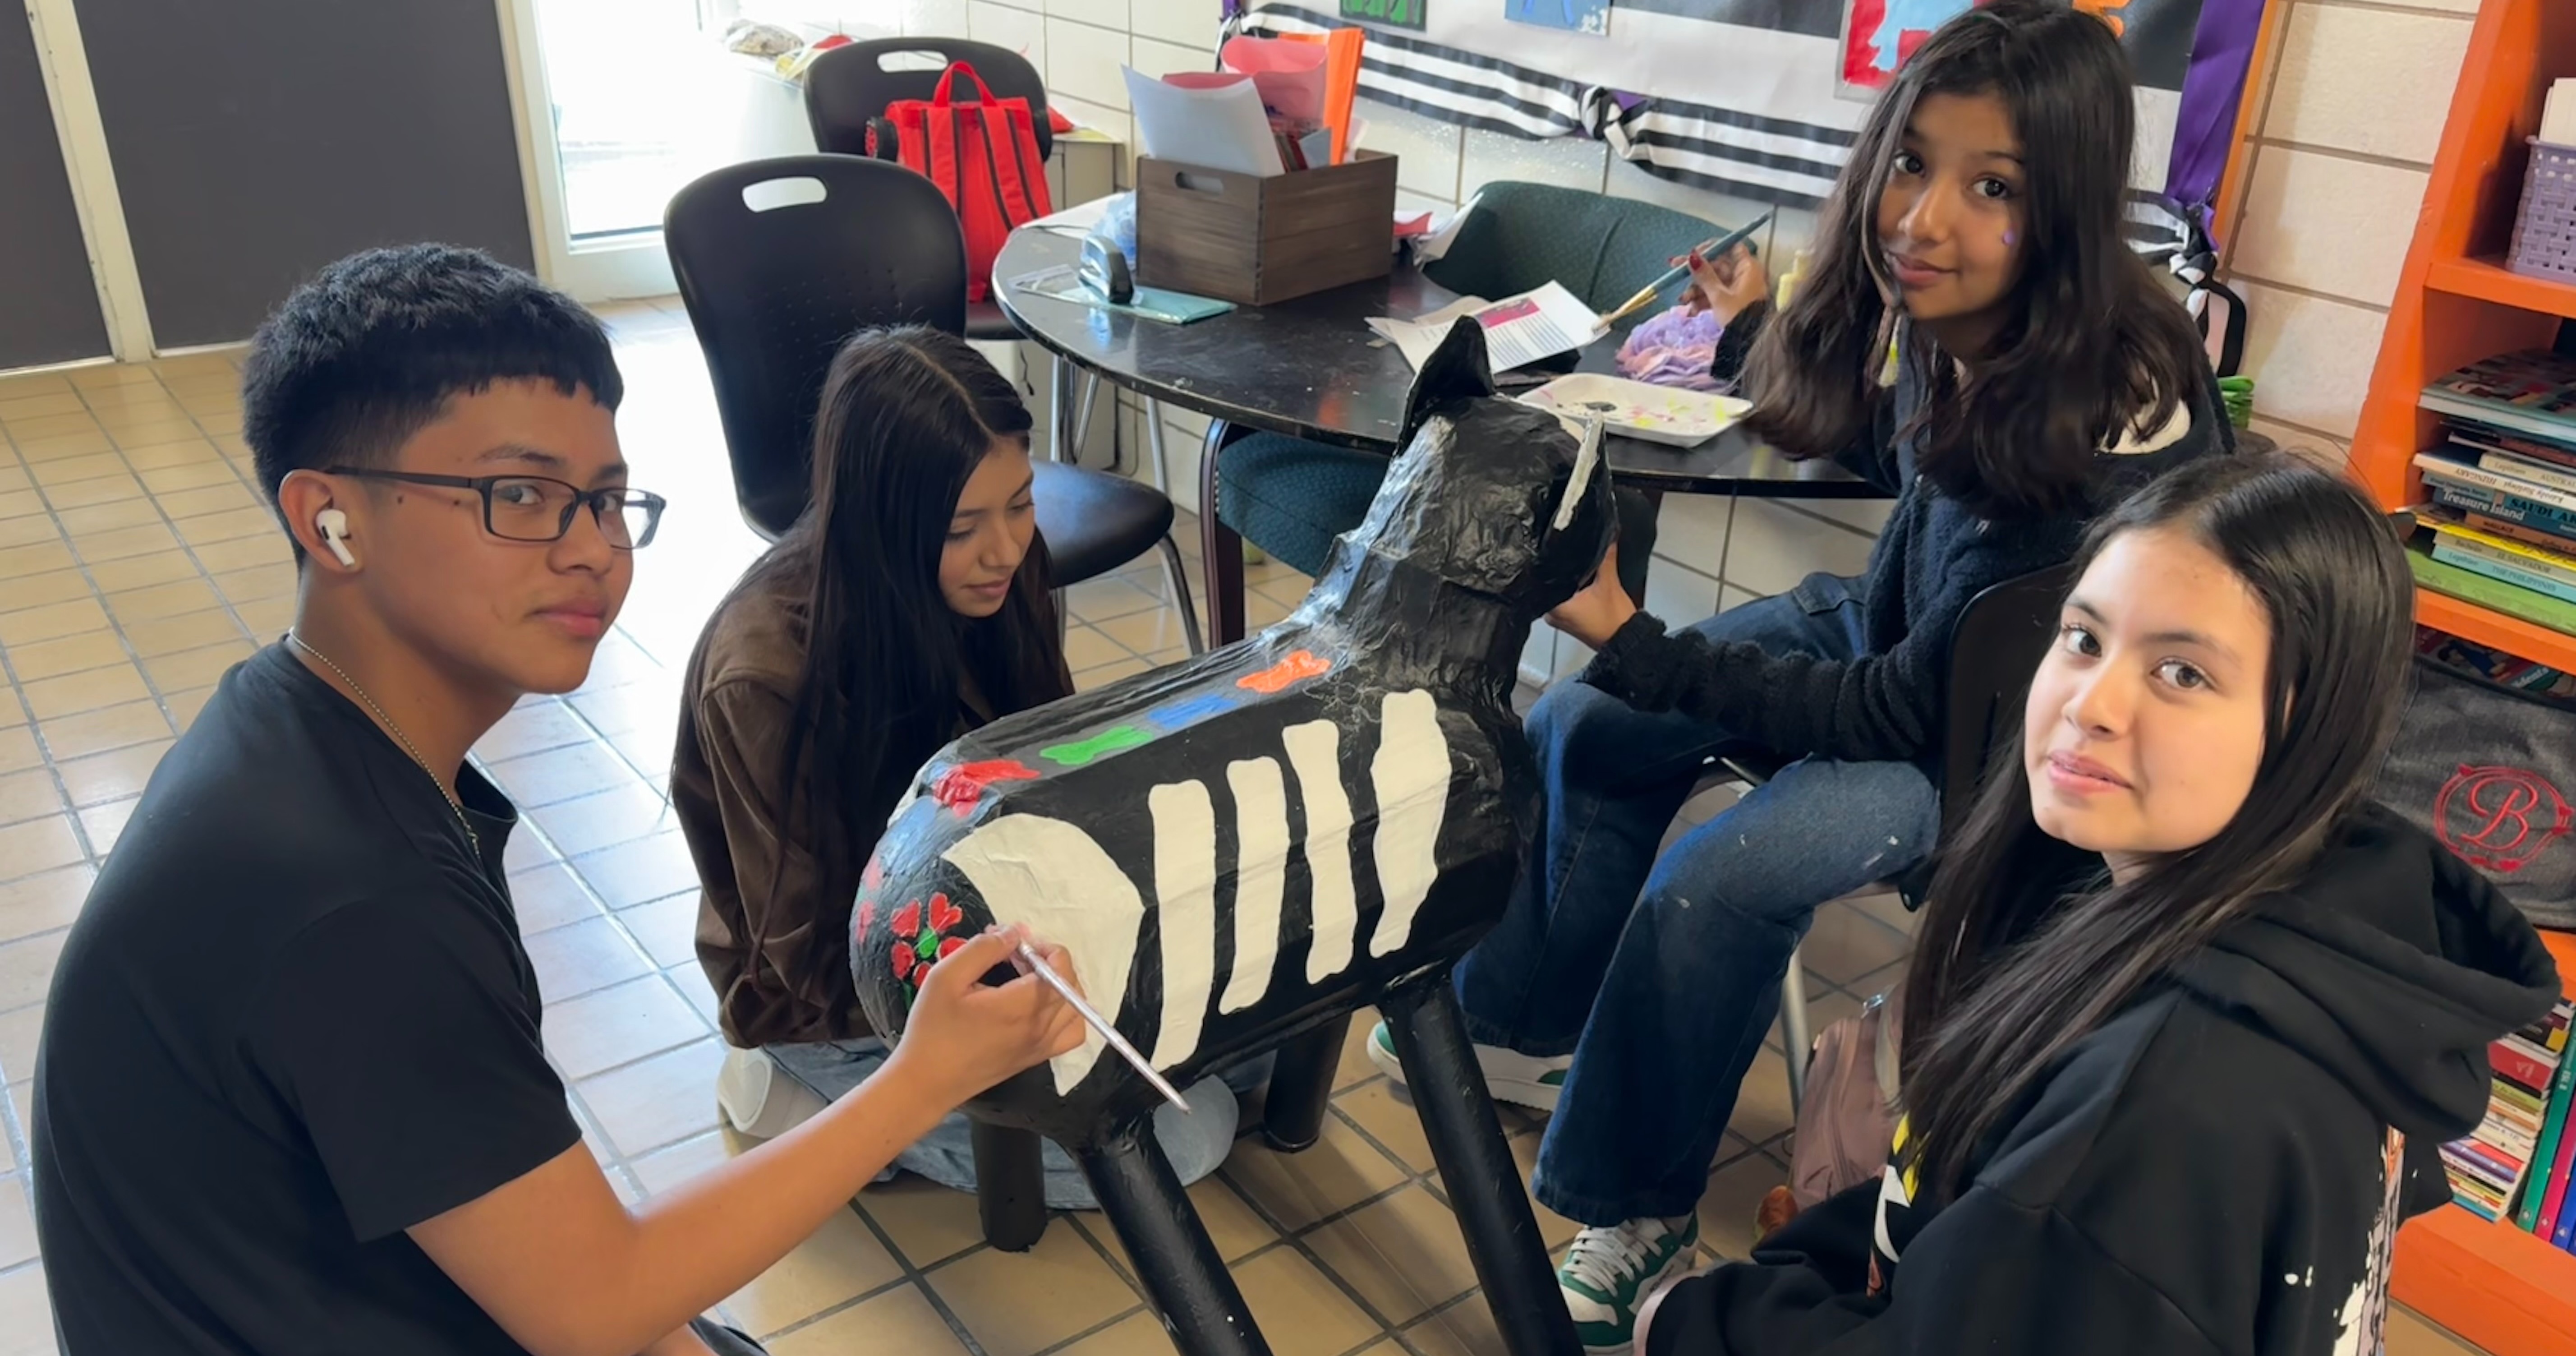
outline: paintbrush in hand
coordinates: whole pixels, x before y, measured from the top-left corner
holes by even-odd
[[[1641,290],[1615,310],[1602,316],[1600,324],[1605,328],[1643,309],[1654,301],[1663,290],[1689,273],[1689,265],[1686,258],[1683,264],[1674,267]],[[1705,259],[1714,260],[1722,257],[1770,220],[1773,214],[1766,211],[1745,226],[1702,245],[1692,252]]]
[[[1027,941],[1022,940],[1017,947],[1017,955],[1037,977],[1053,988],[1075,1009],[1079,1016],[1164,1097],[1187,1115],[1192,1109],[1178,1090],[1150,1066],[1138,1050],[1110,1024],[1060,975],[1053,970]]]

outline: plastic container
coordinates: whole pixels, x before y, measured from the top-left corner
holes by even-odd
[[[2576,282],[2576,147],[2547,143],[2528,137],[2531,154],[2508,257],[2511,272],[2560,281]]]

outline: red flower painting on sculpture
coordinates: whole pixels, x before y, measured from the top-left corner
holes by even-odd
[[[892,915],[889,926],[896,937],[890,949],[890,960],[895,975],[916,993],[933,964],[961,947],[964,939],[945,935],[964,921],[964,912],[952,903],[943,891],[931,894],[926,911],[922,900],[909,901]]]

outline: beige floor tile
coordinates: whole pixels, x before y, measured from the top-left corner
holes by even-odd
[[[177,519],[178,534],[193,548],[201,549],[220,543],[252,537],[265,537],[282,532],[277,517],[262,505],[254,504],[225,511]]]
[[[230,462],[221,460],[207,461],[193,459],[138,471],[141,481],[155,493],[166,493],[221,485],[238,486],[244,483],[242,476]]]
[[[102,629],[108,625],[107,615],[94,598],[83,596],[0,613],[0,646],[14,647]]]
[[[34,481],[21,463],[0,457],[0,493],[16,494],[30,492],[34,489]]]
[[[1490,1306],[1479,1291],[1405,1329],[1404,1338],[1425,1356],[1490,1356],[1505,1349]]]
[[[135,701],[64,717],[40,720],[38,729],[55,759],[66,760],[171,737],[173,729],[156,702]]]
[[[24,1082],[33,1076],[44,1021],[45,1007],[40,1003],[0,1015],[0,1072],[7,1082]]]
[[[31,489],[0,490],[0,520],[11,520],[46,515],[49,511],[40,493]],[[0,467],[13,475],[25,474],[1,460]]]
[[[184,551],[174,550],[96,564],[88,567],[88,574],[99,590],[113,598],[131,591],[184,580],[199,580],[203,577],[192,559]]]
[[[151,671],[151,661],[223,643],[242,645],[248,640],[242,628],[228,610],[218,607],[149,620],[130,619],[116,598],[111,598],[111,610],[117,614],[125,639],[146,662],[147,671]],[[156,683],[167,688],[174,685],[161,682],[159,673],[154,674]],[[212,589],[196,584],[211,598]],[[198,686],[199,681],[175,686]]]
[[[773,1356],[962,1356],[966,1349],[918,1289],[908,1284],[834,1314],[766,1344]]]
[[[158,383],[149,365],[120,363],[112,364],[103,363],[69,369],[66,373],[73,385],[86,392],[111,387],[141,385],[150,386]]]
[[[147,498],[122,501],[67,510],[55,515],[65,533],[77,539],[85,535],[145,525],[158,525],[163,521],[162,514],[152,501]]]
[[[181,577],[177,580],[108,594],[108,607],[116,611],[116,621],[132,624],[136,621],[159,621],[167,616],[185,616],[225,605],[223,600],[214,596],[214,587],[199,577]]]
[[[595,918],[528,936],[525,942],[538,978],[541,995],[546,1001],[556,1003],[650,974],[654,968],[641,953],[607,918]]]
[[[645,729],[671,730],[681,703],[680,683],[676,675],[655,674],[652,678],[608,687],[588,687],[567,699],[576,712],[604,737]]]
[[[174,466],[205,465],[225,466],[221,453],[206,438],[196,437],[145,446],[128,446],[120,448],[128,464],[140,474]],[[162,509],[173,519],[257,504],[260,500],[245,486],[231,476],[202,490],[162,494],[146,475],[147,487],[156,489]],[[202,493],[206,499],[188,497]]]
[[[0,776],[0,825],[13,824],[63,814],[67,808],[52,769],[39,767]]]
[[[1757,1056],[1740,1089],[1728,1129],[1750,1142],[1760,1145],[1790,1130],[1796,1119],[1788,1097],[1786,1063],[1779,1053],[1767,1049]]]
[[[29,1267],[0,1277],[0,1356],[54,1356],[57,1349],[54,1340],[52,1316],[41,1267]]]
[[[1324,1266],[1351,1285],[1372,1309],[1392,1322],[1403,1324],[1466,1293],[1477,1281],[1454,1216],[1448,1208],[1419,1185],[1410,1187],[1312,1231],[1304,1240]]]
[[[915,1268],[928,1268],[984,1243],[974,1196],[954,1191],[909,1174],[900,1174],[891,1182],[867,1187],[858,1198],[858,1206],[886,1232],[897,1248]]]
[[[1140,655],[1147,655],[1170,648],[1185,646],[1185,637],[1177,610],[1158,607],[1094,624],[1096,628],[1111,639]]]
[[[1756,1240],[1754,1233],[1755,1213],[1765,1195],[1773,1188],[1788,1184],[1790,1176],[1788,1164],[1763,1152],[1742,1157],[1713,1173],[1698,1209],[1702,1244],[1721,1257],[1732,1260],[1747,1259]]]
[[[36,743],[33,729],[25,724],[22,715],[18,722],[0,727],[0,773],[15,772],[41,766],[45,761],[43,753]],[[6,693],[6,702],[0,702],[0,706],[23,713],[23,708],[16,703],[14,693]]]
[[[1221,1177],[1213,1175],[1187,1188],[1187,1193],[1219,1256],[1230,1263],[1275,1242],[1278,1236]],[[1064,1216],[1104,1248],[1131,1279],[1137,1275],[1134,1260],[1106,1218],[1099,1212],[1078,1212]]]
[[[64,535],[58,520],[48,514],[0,519],[0,549],[7,549],[60,542]]]
[[[0,945],[0,1010],[12,1009],[44,1001],[56,962],[67,936],[65,932],[54,932]]]
[[[1313,1264],[1293,1249],[1281,1246],[1234,1268],[1234,1276],[1255,1319],[1277,1356],[1340,1356],[1382,1332],[1377,1324]]]
[[[19,395],[9,393],[6,388],[0,388],[0,425],[14,427],[22,421],[48,416],[81,413],[85,408],[80,396],[67,390]]]
[[[213,695],[215,687],[207,687],[163,694],[163,701],[178,732],[184,733]]]
[[[13,441],[33,441],[95,429],[98,425],[92,415],[84,408],[70,411],[44,415],[33,415],[9,422],[9,432]]]
[[[1836,902],[1820,909],[1799,951],[1808,969],[1839,985],[1903,959],[1908,949],[1907,939],[1849,904]]]
[[[74,603],[90,603],[90,581],[70,561],[70,552],[65,552],[63,565],[29,575],[22,571],[0,576],[0,644],[25,644],[33,639],[52,639],[95,629],[95,623],[40,629],[53,623],[20,615],[33,611],[46,611],[46,616],[56,616],[48,608],[66,608]]]
[[[95,876],[94,868],[78,863],[0,884],[0,942],[11,941],[68,926],[79,914]]]
[[[1069,667],[1078,672],[1104,664],[1133,657],[1124,649],[1093,627],[1076,625],[1068,628],[1065,654]]]
[[[648,1195],[663,1194],[725,1163],[756,1142],[737,1135],[722,1126],[717,1131],[680,1142],[633,1160],[628,1166]]]
[[[12,1176],[0,1180],[0,1268],[12,1267],[37,1259],[38,1247],[32,1214],[22,1178]]]
[[[248,353],[247,345],[227,345],[217,349],[153,360],[148,369],[163,382],[192,378],[219,378],[239,385],[239,363]]]
[[[226,672],[255,652],[256,647],[246,640],[237,637],[197,648],[145,659],[142,667],[154,687],[162,691],[182,690],[214,683]]]
[[[772,1334],[902,1278],[901,1267],[858,1216],[847,1209],[836,1211],[820,1229],[750,1284],[727,1299],[724,1307],[746,1331],[761,1335]]]
[[[206,431],[174,405],[168,409],[179,417],[136,422],[119,427],[109,427],[110,436],[121,443],[130,442],[136,445],[149,445],[201,435]]]
[[[141,672],[129,662],[20,685],[21,694],[34,717],[41,723],[59,717],[64,717],[149,698],[152,693]]]
[[[0,581],[20,579],[38,575],[75,569],[77,562],[65,542],[46,542],[32,545],[0,549]]]
[[[605,743],[594,741],[493,763],[488,770],[501,788],[524,812],[639,782],[634,772]]]
[[[1327,1116],[1317,1144],[1299,1154],[1283,1154],[1252,1138],[1239,1144],[1222,1170],[1243,1193],[1288,1229],[1301,1229],[1402,1184],[1408,1176],[1403,1167],[1370,1145],[1338,1118]]]
[[[656,974],[554,1004],[544,1010],[542,1024],[544,1043],[566,1076],[577,1080],[704,1038],[709,1032],[696,1013]]]
[[[271,643],[283,636],[293,623],[298,602],[291,593],[273,597],[234,604],[232,610],[254,639],[263,644]]]
[[[1075,1231],[1059,1226],[1050,1227],[1032,1250],[1015,1254],[987,1248],[927,1273],[925,1281],[990,1356],[1031,1356],[1119,1315],[1140,1302],[1135,1293]]]
[[[103,859],[112,850],[130,819],[138,802],[134,799],[124,799],[84,808],[78,812],[78,817],[93,853]]]
[[[474,753],[488,763],[527,755],[590,740],[591,730],[564,702],[547,697],[539,701],[522,702],[501,719],[474,747]]]
[[[1400,1160],[1411,1173],[1429,1173],[1436,1166],[1416,1108],[1387,1080],[1380,1079],[1334,1097],[1334,1105],[1373,1140]]]
[[[271,518],[266,532],[191,547],[204,569],[218,576],[220,588],[237,600],[247,597],[267,596],[284,588],[262,588],[258,591],[235,592],[236,583],[246,585],[256,581],[226,581],[225,576],[237,572],[264,568],[271,576],[284,575],[283,587],[293,587],[293,546],[283,529]]]
[[[698,888],[699,880],[682,835],[675,830],[656,834],[576,859],[572,865],[611,910],[628,908]]]
[[[121,471],[112,475],[105,475],[47,488],[47,498],[57,510],[68,509],[138,497],[144,494],[143,486],[132,474]]]
[[[1336,1072],[1334,1085],[1337,1091],[1346,1090],[1381,1073],[1368,1054],[1368,1045],[1380,1015],[1373,1009],[1363,1009],[1353,1015],[1348,1027]]]
[[[617,1151],[630,1158],[713,1130],[718,1120],[713,1081],[723,1056],[721,1044],[712,1037],[577,1083],[578,1092]]]
[[[84,857],[70,814],[59,814],[0,827],[0,871],[12,879],[35,875],[80,862]],[[15,1004],[0,1002],[1,1009]]]
[[[1151,609],[1161,605],[1160,597],[1115,576],[1107,576],[1087,580],[1066,590],[1068,609],[1073,619],[1095,623]]]
[[[657,967],[668,968],[696,964],[695,936],[700,903],[700,893],[695,890],[620,910],[615,916],[637,940]]]
[[[1059,1349],[1055,1356],[1173,1356],[1176,1350],[1160,1319],[1150,1309],[1122,1319],[1108,1327]]]
[[[1075,674],[1075,691],[1080,692],[1093,691],[1125,678],[1149,671],[1152,666],[1145,659],[1129,657],[1081,670]]]
[[[1808,997],[1808,1022],[1811,1041],[1821,1035],[1832,1023],[1860,1011],[1861,1001],[1842,990],[1825,988],[1811,984]],[[1767,1047],[1775,1051],[1785,1048],[1781,1026],[1776,1017],[1766,1037]]]
[[[93,429],[39,438],[17,439],[17,446],[21,457],[29,468],[81,457],[94,457],[114,453],[114,446],[104,431]]]
[[[74,536],[72,546],[83,562],[92,566],[172,550],[177,544],[168,527],[155,523]]]
[[[549,861],[512,874],[508,882],[523,938],[569,924],[602,917],[601,908],[568,865]],[[527,836],[521,834],[513,836],[513,847]]]
[[[93,631],[7,648],[8,663],[21,683],[34,682],[126,662],[130,658],[123,643],[114,631]]]
[[[32,373],[0,378],[0,398],[18,399],[45,394],[72,393],[76,389],[66,376],[58,372]]]
[[[599,793],[545,806],[531,811],[530,818],[565,856],[576,857],[678,827],[669,806],[657,789],[631,777]]]

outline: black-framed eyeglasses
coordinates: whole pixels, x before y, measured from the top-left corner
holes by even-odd
[[[587,506],[613,549],[630,551],[650,544],[667,501],[659,495],[622,486],[588,490],[554,478],[518,475],[467,477],[334,466],[324,473],[364,479],[473,490],[481,497],[485,528],[496,537],[514,542],[549,543],[562,539],[569,531],[577,509]]]

